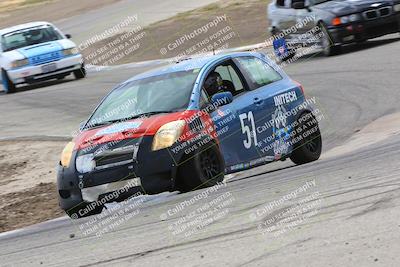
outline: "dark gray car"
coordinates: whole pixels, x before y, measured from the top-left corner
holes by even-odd
[[[322,47],[325,55],[332,55],[340,53],[342,45],[352,43],[359,43],[374,38],[393,33],[400,32],[400,0],[289,0],[273,0],[268,7],[269,31],[276,36],[284,37],[289,44],[293,53],[299,45],[305,46],[318,45]]]

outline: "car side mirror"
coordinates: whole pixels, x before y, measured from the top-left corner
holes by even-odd
[[[305,9],[307,8],[305,4],[305,1],[300,1],[298,2],[293,2],[292,4],[292,8],[295,9]]]
[[[211,103],[215,108],[223,106],[229,104],[233,102],[233,96],[231,92],[223,92],[215,94],[214,94],[211,99]]]
[[[72,38],[71,34],[65,34],[65,36],[67,39],[71,39]]]

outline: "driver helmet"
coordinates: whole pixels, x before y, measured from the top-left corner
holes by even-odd
[[[222,90],[223,84],[223,80],[220,74],[216,72],[212,72],[207,78],[205,82],[204,87],[208,94],[211,96],[217,93],[221,90]]]

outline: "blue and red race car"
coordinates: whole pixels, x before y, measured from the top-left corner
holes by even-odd
[[[190,59],[136,76],[113,89],[102,101],[90,117],[82,126],[78,135],[63,150],[58,172],[58,183],[60,206],[73,218],[83,217],[101,212],[105,203],[123,200],[139,192],[150,194],[174,190],[184,192],[214,185],[223,181],[225,174],[240,171],[278,160],[290,159],[298,165],[317,160],[321,155],[322,141],[318,123],[318,116],[305,98],[302,86],[291,79],[265,55],[258,53],[234,53],[230,54]]]

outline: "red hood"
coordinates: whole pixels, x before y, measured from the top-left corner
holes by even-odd
[[[114,141],[120,141],[126,139],[131,139],[146,136],[154,136],[160,127],[169,122],[188,119],[194,115],[198,111],[184,111],[170,114],[161,114],[152,116],[145,118],[136,119],[119,123],[117,123],[97,128],[84,131],[74,138],[75,145],[75,149],[82,149],[91,146],[98,145]]]

